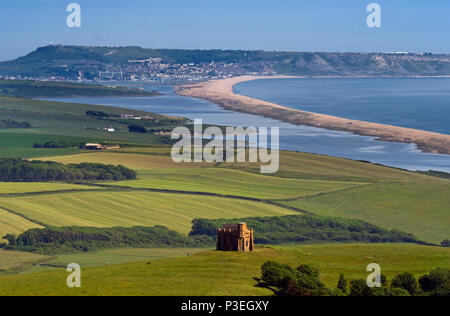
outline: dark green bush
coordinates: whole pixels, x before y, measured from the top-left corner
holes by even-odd
[[[268,217],[254,218],[228,219],[194,219],[193,226],[189,236],[206,235],[213,237],[217,236],[217,228],[227,223],[246,222],[249,227],[254,230],[256,244],[273,244],[296,243],[309,242],[307,243],[336,242],[360,242],[381,243],[404,242],[423,243],[412,235],[395,230],[387,230],[359,220],[328,217],[309,215],[290,215],[288,216]]]
[[[17,237],[10,235],[3,237],[9,241],[9,249],[50,254],[68,253],[94,251],[102,249],[112,248],[135,247],[158,247],[189,248],[211,246],[216,242],[211,238],[206,236],[186,237],[163,226],[155,226],[153,227],[135,227],[127,228],[121,227],[107,228],[85,227],[50,227],[42,229],[32,229],[25,232]]]
[[[59,181],[97,180],[117,180],[136,179],[137,175],[135,171],[120,165],[117,166],[94,163],[86,163],[65,165],[57,162],[31,161],[20,159],[11,159],[0,159],[0,181],[5,182],[36,182]]]

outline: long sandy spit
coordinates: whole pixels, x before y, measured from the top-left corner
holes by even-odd
[[[291,78],[293,77],[279,76],[264,77],[260,76],[242,76],[228,79],[214,80],[195,84],[183,85],[177,86],[176,92],[181,95],[199,98],[215,103],[225,109],[233,111],[263,116],[298,125],[305,125],[335,130],[348,131],[360,135],[377,137],[379,140],[395,142],[414,143],[423,151],[431,153],[450,154],[450,135],[442,134],[426,131],[408,128],[349,119],[299,110],[273,103],[233,93],[233,86],[239,83],[253,80],[279,78]]]

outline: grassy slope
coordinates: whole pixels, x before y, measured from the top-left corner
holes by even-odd
[[[438,181],[437,179],[398,169],[367,163],[360,162],[347,159],[304,153],[282,151],[280,154],[280,170],[274,175],[280,177],[306,179],[312,179],[342,181],[368,182],[372,183],[401,182],[434,182]],[[231,164],[223,163],[222,167],[244,170],[254,173],[260,173],[260,166],[257,164],[244,163],[240,164]]]
[[[20,267],[25,265],[30,264],[44,260],[51,258],[44,255],[28,253],[24,252],[9,251],[1,250],[0,248],[0,270],[8,270]]]
[[[62,82],[38,81],[6,80],[0,80],[0,93],[4,95],[23,97],[31,97],[35,98],[40,97],[64,97],[85,96],[92,97],[115,96],[119,97],[124,96],[153,96],[156,94],[140,89],[131,89],[122,86],[116,87],[111,87],[102,85],[86,84],[81,84]]]
[[[126,142],[157,143],[161,141],[161,136],[150,134],[129,133],[127,125],[117,121],[99,120],[85,115],[87,110],[101,111],[113,115],[119,115],[125,113],[140,115],[149,115],[159,119],[164,117],[153,113],[113,107],[104,106],[42,101],[4,96],[0,96],[0,118],[17,121],[25,121],[30,122],[33,128],[21,129],[8,129],[0,130],[0,143],[7,146],[0,146],[0,157],[33,157],[51,155],[58,152],[58,150],[33,150],[31,141],[44,143],[66,137],[74,140],[102,142]],[[74,149],[59,149],[60,154],[75,153]],[[101,129],[113,126],[117,132],[109,133]]]
[[[179,232],[187,234],[190,230],[192,218],[235,218],[244,216],[276,216],[296,213],[276,206],[250,201],[203,196],[144,192],[92,192],[63,194],[65,193],[8,198],[0,198],[0,206],[6,207],[33,219],[46,224],[56,226],[88,226],[105,227],[124,226],[128,227],[135,226],[147,226],[162,225]]]
[[[86,142],[90,139],[75,137],[56,135],[49,135],[34,133],[35,129],[25,131],[22,129],[0,129],[0,158],[11,158],[16,157],[27,158],[57,155],[74,154],[80,152],[80,150],[76,148],[54,148],[50,149],[44,148],[33,148],[34,143],[45,143],[49,141],[59,141],[63,140],[72,141]]]
[[[120,182],[116,185],[123,186],[127,186],[135,188],[149,188],[172,189],[191,191],[209,192],[221,194],[243,196],[264,199],[279,199],[292,198],[351,188],[361,184],[330,181],[314,180],[289,179],[263,176],[235,170],[231,170],[216,168],[210,168],[208,169],[178,169],[157,171],[144,173],[140,173],[138,180]]]
[[[75,262],[79,264],[83,269],[88,267],[114,265],[151,260],[155,260],[188,256],[200,252],[210,250],[203,248],[150,248],[146,249],[138,248],[122,248],[120,249],[114,249],[102,250],[97,252],[83,253],[68,255],[49,256],[24,252],[0,250],[0,274],[25,273],[32,273],[36,272],[57,270],[62,268],[66,268],[68,264]]]
[[[269,259],[296,266],[302,263],[310,264],[320,269],[322,280],[330,287],[335,287],[340,273],[345,273],[348,278],[367,278],[366,266],[373,262],[379,263],[384,274],[391,278],[399,272],[410,272],[417,276],[421,275],[436,267],[449,267],[450,249],[406,244],[363,245],[359,244],[348,244],[346,245],[316,245],[269,248],[259,248],[253,253],[202,252],[188,257],[159,260],[105,267],[88,268],[82,270],[82,289],[70,289],[66,287],[66,278],[68,274],[64,270],[9,276],[0,276],[0,292],[10,295],[182,295],[225,295],[229,296],[272,295],[269,290],[256,287],[257,282],[253,278],[260,277],[260,266]]]
[[[41,228],[41,226],[31,222],[21,217],[11,213],[5,210],[0,207],[0,242],[5,242],[1,238],[7,234],[15,234],[17,235],[29,229],[36,228]]]
[[[31,183],[23,182],[0,182],[0,194],[21,193],[30,193],[41,192],[54,191],[77,190],[94,190],[99,188],[86,185],[80,185],[64,183],[52,182],[41,183],[35,182]]]
[[[110,184],[169,189],[211,192],[256,197],[267,199],[282,199],[281,203],[303,209],[316,214],[357,218],[387,228],[395,228],[414,234],[426,241],[437,243],[448,237],[450,227],[448,211],[449,207],[450,183],[449,179],[442,179],[396,169],[338,158],[289,152],[282,152],[280,157],[281,165],[280,172],[274,176],[264,176],[259,174],[259,166],[252,164],[222,164],[220,169],[210,165],[174,164],[167,155],[167,147],[156,148],[124,148],[120,150],[125,152],[110,152],[54,157],[49,159],[68,163],[85,161],[121,164],[139,170],[139,180],[127,182],[119,182]],[[347,189],[356,183],[360,183],[361,187]],[[196,169],[179,169],[190,167],[211,167]],[[307,194],[308,198],[294,199]],[[240,169],[228,171],[222,168]]]
[[[450,183],[440,184],[406,183],[408,184],[386,184],[357,188],[343,192],[331,193],[323,196],[309,197],[283,203],[321,215],[354,218],[360,219],[389,229],[395,228],[408,232],[413,232],[419,239],[439,243],[443,240],[450,237],[450,218],[449,214],[450,206]]]
[[[90,162],[93,163],[121,164],[127,167],[140,171],[144,171],[174,168],[189,168],[200,167],[206,164],[199,163],[197,164],[191,163],[177,164],[172,161],[171,157],[164,156],[146,155],[130,153],[117,153],[114,149],[109,152],[93,152],[75,155],[70,155],[54,157],[41,157],[40,160],[48,160],[60,162],[65,164],[72,163]]]
[[[315,214],[337,216],[360,219],[385,228],[396,228],[406,232],[412,233],[428,242],[439,243],[445,238],[449,238],[450,224],[450,180],[442,179],[397,169],[343,159],[302,153],[282,152],[280,159],[281,163],[280,170],[275,176],[292,178],[349,181],[362,181],[371,185],[337,192],[303,198],[291,201],[280,201],[280,203],[296,207]],[[259,166],[247,164],[243,166],[224,164],[221,167],[238,168],[254,173],[259,173]]]
[[[211,249],[199,248],[148,248],[144,249],[140,248],[122,248],[120,249],[111,249],[94,252],[66,255],[58,255],[56,259],[50,260],[44,265],[34,266],[23,272],[28,273],[55,270],[67,267],[68,264],[76,262],[84,269],[85,268],[99,266],[108,266],[129,263],[180,257],[189,256],[199,252],[203,252]],[[2,254],[0,251],[0,257]]]

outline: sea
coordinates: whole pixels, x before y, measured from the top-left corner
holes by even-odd
[[[450,78],[415,78],[413,79],[273,79],[249,81],[236,85],[233,90],[237,93],[303,110],[354,119],[426,130],[446,134],[450,134]],[[432,170],[450,172],[450,155],[423,153],[413,144],[380,141],[373,137],[361,136],[346,132],[306,126],[298,126],[265,117],[228,111],[208,101],[194,98],[176,95],[174,86],[139,85],[148,90],[158,89],[163,95],[152,97],[110,97],[46,98],[46,100],[113,106],[184,117],[191,119],[202,119],[205,124],[227,126],[280,127],[280,149],[298,151],[365,161],[414,171],[419,170],[423,171]]]

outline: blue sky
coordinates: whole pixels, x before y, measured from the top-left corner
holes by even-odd
[[[450,1],[446,0],[226,0],[37,0],[0,0],[0,61],[24,55],[38,47],[46,45],[51,42],[61,44],[121,46],[134,45],[150,48],[253,49],[303,51],[407,51],[420,52],[424,51],[450,53]],[[72,2],[80,3],[82,10],[82,26],[79,30],[66,27],[66,5]],[[372,2],[380,3],[382,10],[382,28],[368,28],[366,24],[366,6]]]

